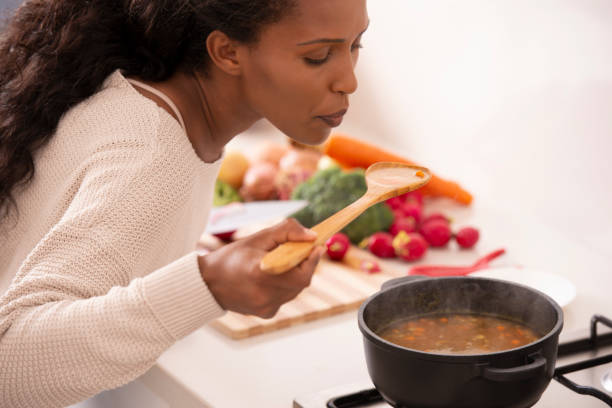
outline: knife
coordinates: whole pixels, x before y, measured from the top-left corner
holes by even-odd
[[[213,235],[232,232],[251,224],[265,222],[274,219],[282,219],[300,210],[308,205],[307,200],[268,200],[264,201],[256,201],[243,203],[237,202],[218,207],[213,207],[210,214],[208,223],[205,232]]]

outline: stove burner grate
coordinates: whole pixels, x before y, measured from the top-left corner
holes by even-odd
[[[554,374],[553,378],[563,385],[580,394],[593,396],[605,402],[608,406],[612,407],[612,397],[603,392],[595,387],[580,385],[567,378],[565,374],[585,369],[612,362],[612,354],[609,354],[556,368]],[[590,331],[590,337],[587,339],[582,339],[559,347],[559,355],[569,354],[580,351],[594,350],[598,347],[605,341],[609,341],[610,337],[610,332],[606,335],[598,336],[597,331],[597,324],[600,323],[612,328],[612,320],[600,315],[594,315],[591,320]],[[605,378],[609,377],[610,373],[608,373]]]

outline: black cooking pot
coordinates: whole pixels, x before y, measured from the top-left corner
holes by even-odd
[[[392,280],[383,285],[381,291],[368,298],[360,307],[358,315],[359,327],[363,335],[366,361],[370,377],[383,398],[394,407],[435,408],[493,408],[497,407],[512,408],[530,407],[536,403],[552,378],[556,359],[558,340],[563,321],[562,310],[557,303],[545,294],[528,287],[500,280],[471,277],[428,278],[419,276],[410,276]],[[483,314],[512,320],[523,324],[543,336],[536,341],[518,348],[493,353],[470,355],[451,355],[420,351],[403,347],[382,339],[376,333],[392,322],[410,317],[449,312]]]

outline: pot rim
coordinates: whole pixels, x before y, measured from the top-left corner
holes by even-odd
[[[542,292],[529,286],[524,285],[499,279],[480,277],[453,276],[449,277],[429,277],[426,279],[411,281],[407,281],[379,291],[367,298],[361,305],[358,312],[358,326],[364,337],[378,346],[389,351],[401,351],[410,355],[414,358],[426,360],[445,361],[457,363],[469,363],[485,361],[510,353],[519,353],[530,354],[538,350],[540,345],[552,337],[558,336],[563,326],[563,322],[564,318],[562,309],[554,299]],[[443,280],[484,280],[513,286],[522,288],[532,292],[548,301],[551,304],[557,315],[557,319],[552,329],[547,333],[535,341],[519,347],[495,352],[479,354],[447,354],[428,352],[407,348],[388,341],[377,335],[365,322],[364,317],[364,313],[369,303],[379,296],[383,296],[386,292],[407,285],[418,284],[418,282],[429,281],[430,279]]]

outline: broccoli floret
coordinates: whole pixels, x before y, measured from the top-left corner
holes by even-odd
[[[352,243],[359,244],[363,239],[368,237],[377,232],[388,230],[392,223],[394,218],[392,211],[385,204],[379,203],[369,208],[356,219],[344,228],[343,232],[348,236]]]
[[[309,202],[308,206],[292,215],[306,227],[312,227],[358,199],[366,192],[367,187],[363,170],[355,170],[348,172],[343,172],[339,167],[334,166],[319,171],[309,179],[297,186],[292,195],[292,199],[303,199]],[[393,221],[393,215],[390,209],[385,205],[381,203],[369,208],[342,230],[355,245],[376,232],[388,229]]]
[[[340,168],[336,166],[331,166],[317,172],[307,180],[296,186],[292,194],[292,199],[301,200],[307,200],[309,197],[314,198],[327,189],[326,183],[332,183],[343,174]]]
[[[220,206],[228,204],[232,202],[239,201],[243,201],[237,190],[227,183],[217,179],[215,185],[214,193],[213,198],[213,206]]]

